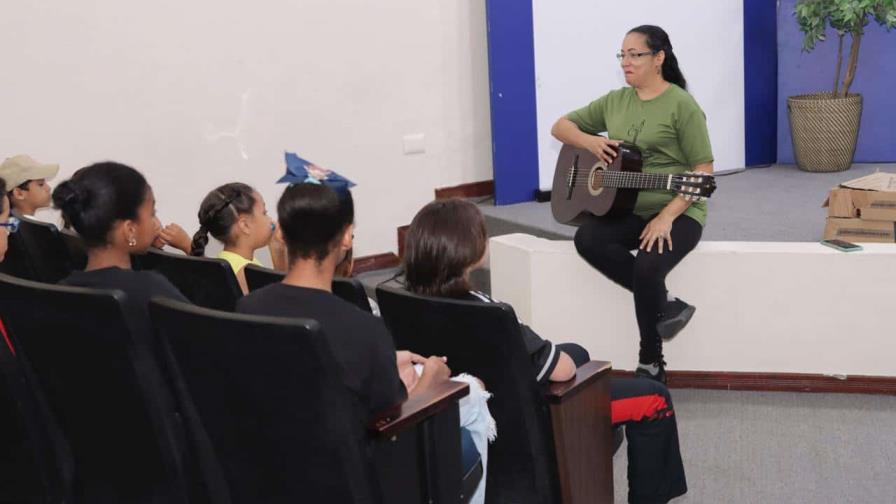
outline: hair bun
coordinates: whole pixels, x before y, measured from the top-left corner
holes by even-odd
[[[71,180],[66,180],[58,185],[53,192],[53,202],[56,207],[68,215],[80,213],[83,207],[84,201],[84,195]]]

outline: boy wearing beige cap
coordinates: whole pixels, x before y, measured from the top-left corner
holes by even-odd
[[[6,159],[0,166],[0,175],[7,183],[8,197],[12,213],[18,216],[33,216],[38,209],[51,206],[51,188],[46,181],[55,177],[59,169],[59,164],[43,164],[26,155],[18,155]]]

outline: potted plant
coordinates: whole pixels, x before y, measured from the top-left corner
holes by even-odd
[[[806,171],[821,172],[841,171],[850,168],[855,150],[862,109],[862,96],[848,92],[855,77],[864,27],[873,20],[888,30],[896,26],[896,0],[798,0],[795,9],[795,16],[804,35],[803,50],[807,52],[814,50],[817,42],[825,40],[828,26],[834,29],[838,36],[838,53],[832,91],[788,97],[788,108],[795,159],[799,168]],[[849,35],[850,45],[845,74],[841,83],[840,78],[843,63],[843,48],[845,36]]]

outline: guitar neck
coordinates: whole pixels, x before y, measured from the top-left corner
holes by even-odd
[[[650,189],[669,189],[670,187],[673,175],[667,174],[656,174],[637,172],[613,171],[605,171],[602,175],[601,186],[611,188]]]

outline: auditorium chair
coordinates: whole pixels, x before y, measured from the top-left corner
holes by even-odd
[[[452,373],[466,372],[480,378],[493,395],[488,407],[497,424],[498,436],[489,449],[486,494],[486,503],[554,504],[613,502],[612,441],[609,386],[610,363],[592,361],[578,369],[574,380],[542,386],[536,383],[533,366],[525,348],[519,322],[512,308],[504,303],[488,304],[415,295],[398,286],[384,284],[377,287],[377,298],[382,315],[395,340],[396,347],[420,354],[445,356]]]
[[[237,300],[243,295],[241,289],[229,263],[221,259],[189,256],[167,252],[151,248],[146,254],[132,256],[132,267],[136,270],[153,270],[163,275],[188,299],[194,304],[208,308],[226,311],[234,311]]]
[[[47,408],[46,402],[40,390],[33,386],[35,380],[26,378],[27,363],[21,348],[16,356],[4,342],[0,340],[0,448],[0,503],[61,504],[67,502],[71,493],[72,468],[67,446]]]
[[[39,221],[26,217],[22,217],[17,231],[9,236],[8,250],[4,261],[0,263],[0,271],[21,278],[48,283],[55,283],[64,278],[71,272],[72,267],[64,244],[55,225]]]
[[[157,362],[149,328],[134,328],[125,317],[123,292],[43,284],[2,275],[0,279],[0,315],[16,348],[18,360],[25,363],[29,385],[43,392],[49,414],[55,421],[70,450],[73,470],[71,502],[97,504],[129,502],[151,503],[187,503],[182,473],[178,428],[172,395]]]
[[[82,238],[77,233],[72,230],[66,229],[60,229],[59,234],[68,255],[69,263],[72,270],[81,271],[85,269],[87,261],[87,248]]]
[[[170,367],[178,369],[184,386],[177,396],[183,412],[201,425],[204,437],[195,440],[205,485],[215,503],[288,503],[299,502],[408,504],[462,502],[458,400],[469,392],[466,384],[447,382],[382,414],[367,426],[364,408],[340,380],[339,368],[317,323],[311,320],[245,315],[210,310],[167,299],[154,299],[149,307],[157,335],[169,349]]]
[[[357,279],[337,277],[334,278],[331,286],[333,294],[369,313],[373,311],[365,290],[363,286]],[[261,288],[267,285],[282,281],[285,273],[256,265],[250,264],[245,267],[244,271],[248,288],[250,292]]]

